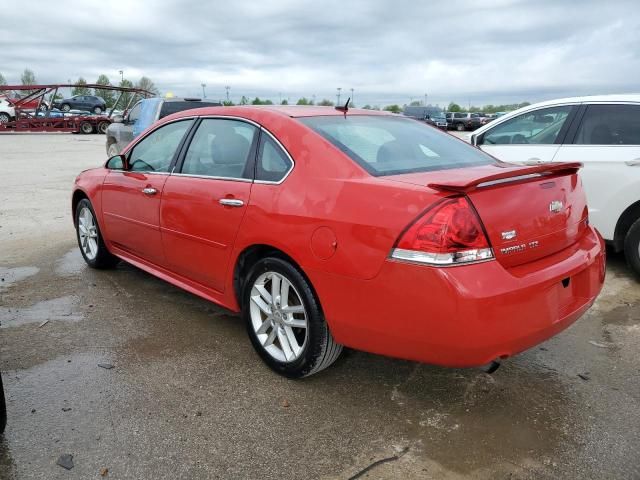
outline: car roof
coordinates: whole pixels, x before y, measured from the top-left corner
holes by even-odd
[[[344,115],[343,111],[338,110],[334,107],[328,106],[278,105],[241,105],[237,106],[204,107],[197,109],[197,115],[214,115],[225,114],[229,115],[247,113],[259,113],[270,112],[294,118],[318,116],[335,116]],[[395,115],[389,112],[373,110],[359,109],[348,109],[347,115]],[[187,110],[185,115],[194,114],[194,110]],[[180,115],[180,111],[179,113],[172,115]]]

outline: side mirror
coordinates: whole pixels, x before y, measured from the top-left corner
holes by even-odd
[[[114,170],[128,170],[128,163],[125,155],[115,155],[108,160],[105,166],[107,169]]]
[[[115,123],[124,123],[124,117],[121,115],[114,115],[112,118],[112,122]]]

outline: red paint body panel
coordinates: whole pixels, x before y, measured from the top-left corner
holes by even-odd
[[[239,256],[250,246],[267,245],[282,251],[298,264],[314,286],[335,340],[350,347],[396,357],[453,366],[477,365],[522,351],[564,329],[583,314],[597,297],[604,280],[604,247],[601,239],[584,218],[584,195],[573,165],[544,178],[477,188],[483,179],[508,176],[526,174],[527,166],[486,166],[374,178],[330,143],[292,117],[314,115],[344,115],[332,108],[260,107],[216,107],[181,112],[163,119],[134,141],[125,152],[150,131],[167,122],[187,116],[227,116],[244,118],[262,126],[277,138],[296,162],[292,172],[281,185],[170,175],[152,175],[112,172],[102,168],[81,173],[75,186],[87,194],[94,205],[108,248],[116,255],[176,285],[230,309],[239,311],[233,279]],[[434,267],[389,260],[389,255],[402,231],[435,202],[452,195],[459,195],[462,188],[482,220],[498,259],[481,263],[448,267]],[[499,253],[508,244],[500,236],[508,226],[517,230],[521,241],[539,241],[539,248],[511,255]],[[222,207],[218,202],[221,197],[244,200],[241,208]],[[568,208],[554,216],[548,209],[549,202],[560,199]],[[150,184],[159,194],[147,199],[140,191]],[[372,114],[368,111],[349,111],[349,115]],[[553,189],[542,184],[555,181]]]

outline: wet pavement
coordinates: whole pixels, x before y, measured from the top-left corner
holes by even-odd
[[[49,165],[40,176],[21,165],[20,172],[0,178],[0,197],[24,194],[24,201],[3,202],[0,211],[0,361],[7,397],[9,423],[4,438],[0,437],[0,479],[101,479],[101,469],[109,469],[106,478],[229,479],[488,478],[640,478],[640,284],[632,278],[620,256],[609,253],[606,287],[594,307],[574,326],[549,341],[504,363],[492,376],[475,369],[446,369],[351,351],[328,370],[303,381],[287,381],[268,370],[253,351],[238,317],[124,263],[109,272],[87,269],[76,247],[68,206],[70,185],[77,171],[104,160],[103,136],[20,136],[0,137],[0,164],[6,172],[9,158]],[[56,464],[62,454],[73,454],[73,469],[67,470]],[[50,152],[60,149],[68,153],[48,159]]]

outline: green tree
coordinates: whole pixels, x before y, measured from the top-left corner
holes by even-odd
[[[263,101],[263,105],[273,105],[273,102],[271,100],[267,99],[268,100]]]
[[[240,103],[240,105],[245,105],[249,104],[249,101],[246,96],[243,95],[241,98]]]
[[[73,96],[78,95],[89,95],[91,94],[91,90],[87,87],[86,88],[87,83],[85,79],[81,77],[75,82],[75,86],[76,87],[72,88],[72,94]]]
[[[135,94],[128,92],[123,93],[119,103],[118,102],[117,108],[123,110],[126,108],[131,108],[135,102],[134,95]],[[120,82],[119,86],[123,88],[133,88],[133,84],[129,79],[124,79]]]
[[[318,104],[318,105],[323,106],[333,106],[335,105],[334,102],[331,101],[327,99],[322,99]]]
[[[233,106],[235,105],[233,101],[229,100],[226,100],[222,102],[223,106]]]
[[[362,107],[364,109],[371,110],[373,109],[371,105],[367,104]]]
[[[409,102],[409,106],[421,106],[424,104],[420,101],[416,100]]]
[[[107,108],[112,108],[116,100],[118,93],[111,90],[104,89],[100,89],[96,88],[94,91],[94,95],[98,96],[104,99],[106,104]],[[95,83],[99,85],[111,86],[109,79],[106,75],[102,74],[98,77]]]
[[[144,76],[136,83],[136,88],[139,88],[147,91],[152,93],[155,97],[159,95],[159,91],[152,80],[145,76]]]
[[[301,97],[303,98],[299,98],[295,105],[311,105],[313,104],[312,101],[311,101],[305,97]]]
[[[28,86],[30,85],[34,85],[37,83],[36,80],[35,75],[33,71],[29,69],[25,69],[22,75],[21,76],[21,81],[22,85]],[[23,94],[27,94],[27,95],[33,92],[33,90],[29,90],[27,91],[23,91]]]
[[[251,102],[252,105],[261,105],[263,104],[262,100],[258,97],[255,97]]]
[[[451,101],[447,108],[447,111],[452,112],[459,112],[462,110],[460,106],[457,104]]]
[[[383,110],[388,111],[394,113],[400,113],[402,112],[402,108],[399,105],[395,104],[391,104],[393,105],[389,105],[385,106]]]
[[[288,101],[287,99],[283,99],[281,103],[281,105],[289,105]]]

